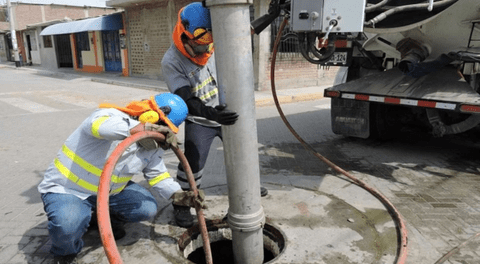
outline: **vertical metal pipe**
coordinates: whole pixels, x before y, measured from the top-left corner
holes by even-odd
[[[259,167],[257,131],[255,115],[254,82],[250,27],[250,16],[249,7],[252,3],[247,0],[207,0],[206,4],[211,13],[218,83],[220,87],[225,93],[225,99],[228,107],[239,114],[239,119],[234,125],[222,127],[227,177],[229,203],[228,222],[232,232],[233,252],[235,264],[258,264],[263,263],[263,227],[265,219],[260,194],[260,174]]]

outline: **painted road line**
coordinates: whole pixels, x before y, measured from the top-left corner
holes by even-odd
[[[324,109],[331,109],[331,105],[329,104],[324,104],[320,105],[314,106],[315,108]]]
[[[84,100],[84,99],[76,97],[61,95],[51,95],[46,97],[52,100],[64,103],[75,105],[80,107],[91,108],[96,108],[98,107],[98,103],[93,102]]]
[[[55,112],[60,110],[41,104],[22,98],[15,97],[12,97],[8,98],[0,98],[0,101],[4,102],[13,106],[30,112],[34,113]]]

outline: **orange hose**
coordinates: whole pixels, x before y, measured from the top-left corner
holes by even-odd
[[[288,21],[286,16],[280,27],[275,41],[271,63],[271,85],[273,97],[278,111],[284,123],[291,132],[304,147],[314,155],[333,169],[349,178],[351,180],[357,185],[369,192],[382,202],[387,208],[397,224],[400,240],[400,246],[395,264],[404,264],[406,261],[408,248],[407,247],[407,230],[402,216],[392,203],[383,195],[372,187],[369,186],[364,182],[356,178],[352,175],[321,155],[310,145],[302,139],[289,123],[284,114],[281,108],[276,94],[275,81],[275,64],[278,47],[283,30]]]
[[[97,213],[99,230],[102,243],[109,262],[111,264],[123,264],[123,262],[117,248],[113,234],[110,221],[109,202],[110,181],[116,164],[126,149],[133,144],[142,139],[151,138],[164,142],[166,137],[161,133],[150,131],[142,131],[131,136],[122,141],[114,150],[106,162],[103,169],[100,180],[97,199]],[[206,261],[207,264],[211,264],[213,263],[208,233],[202,208],[197,205],[195,208],[196,211],[201,234],[204,244],[204,249]],[[193,174],[186,158],[181,150],[172,146],[171,148],[179,159],[186,173],[191,189],[197,197],[198,194],[198,190],[196,186]]]

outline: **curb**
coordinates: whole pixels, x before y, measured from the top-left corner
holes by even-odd
[[[280,104],[285,104],[289,103],[316,100],[324,98],[323,93],[324,88],[320,88],[322,92],[311,92],[305,93],[298,90],[298,94],[291,91],[279,90],[277,92],[277,99]],[[169,92],[168,88],[160,86],[156,86],[145,84],[141,84],[133,82],[125,82],[102,78],[96,77],[83,77],[93,82],[122,86],[127,87],[143,89],[160,92]],[[255,91],[255,103],[256,107],[270,106],[275,105],[275,102],[273,96],[270,91]],[[32,69],[21,67],[18,68],[14,66],[0,64],[0,68],[10,68],[18,70],[25,70],[37,72],[38,74],[54,76],[63,76],[67,77],[70,76],[75,77],[80,75],[75,74],[51,71],[46,70]]]
[[[278,102],[281,104],[292,103],[296,102],[311,101],[320,99],[324,98],[324,95],[323,90],[322,92],[306,93],[302,93],[294,95],[277,95]],[[275,102],[272,95],[269,96],[271,97],[267,98],[264,96],[266,98],[261,98],[255,99],[256,106],[259,107],[275,105]]]
[[[107,84],[122,86],[136,88],[140,88],[149,90],[158,91],[168,92],[168,89],[163,87],[147,85],[142,84],[128,83],[119,81],[109,80],[101,78],[92,77],[90,81],[95,82]]]

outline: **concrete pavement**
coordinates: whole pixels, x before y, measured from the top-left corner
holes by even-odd
[[[394,263],[398,244],[395,223],[379,200],[363,189],[341,178],[328,167],[314,159],[295,141],[280,132],[285,129],[276,115],[275,120],[263,118],[258,121],[261,183],[269,189],[269,195],[261,199],[270,232],[265,234],[266,248],[272,251],[274,256],[268,263],[323,263],[327,264],[348,263]],[[432,164],[439,165],[417,173],[409,167],[421,156],[430,153],[412,153],[406,149],[400,152],[394,161],[384,159],[391,149],[399,149],[401,144],[371,147],[370,155],[364,157],[361,149],[353,142],[343,141],[342,145],[336,145],[337,137],[325,126],[318,124],[306,124],[323,135],[316,147],[334,157],[334,162],[342,166],[351,163],[365,168],[363,172],[351,171],[354,175],[379,189],[393,201],[407,220],[409,254],[407,263],[433,264],[446,252],[480,231],[478,198],[475,194],[478,187],[477,171],[465,171],[450,178],[450,185],[438,190],[432,187],[442,183],[435,176],[442,167],[448,166],[434,161],[438,156],[432,155]],[[191,263],[187,259],[200,243],[194,230],[188,230],[174,226],[171,204],[158,197],[159,211],[156,217],[150,221],[127,225],[127,236],[117,242],[124,263]],[[2,207],[0,211],[2,217],[0,229],[9,234],[0,235],[0,263],[53,263],[48,252],[50,245],[46,228],[46,218],[42,210],[20,212]],[[229,229],[219,223],[228,210],[227,191],[222,143],[216,138],[211,150],[202,187],[206,191],[209,208],[205,214],[215,230],[211,232],[212,242],[227,241],[231,236]],[[162,87],[162,82],[106,74],[93,76],[86,74],[64,71],[46,71],[25,66],[17,70],[33,70],[39,74],[52,75],[67,78],[71,74],[78,78],[78,74],[97,82],[105,82],[129,87],[156,90]],[[79,255],[79,263],[108,263],[96,230],[85,234],[85,248]],[[321,87],[279,90],[282,103],[318,98]],[[474,243],[462,249],[462,254],[444,263],[479,263],[478,247]],[[254,92],[257,106],[274,104],[269,92]],[[167,152],[165,158],[167,168],[174,172],[178,161],[172,152]],[[194,240],[181,249],[178,245],[186,236]],[[39,222],[31,226],[25,226],[26,218]],[[379,170],[391,178],[382,178],[375,176]],[[384,173],[389,167],[383,164],[393,164],[394,172]],[[23,197],[9,197],[21,202]],[[137,177],[141,184],[145,184],[142,177]],[[213,263],[228,263],[221,260]],[[476,165],[466,164],[470,168]]]

